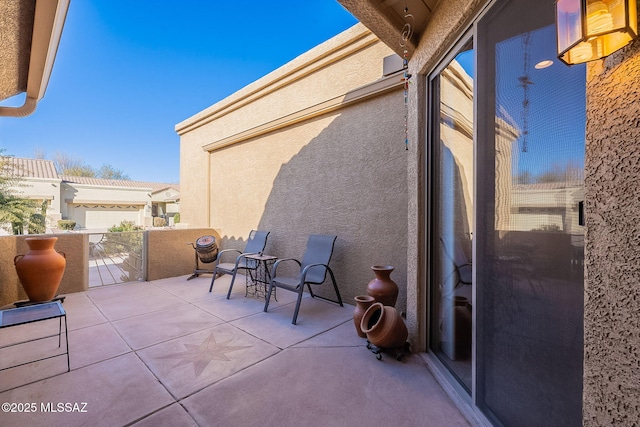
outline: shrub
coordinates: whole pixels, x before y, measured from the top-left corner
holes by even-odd
[[[105,234],[102,246],[106,254],[109,256],[138,251],[142,248],[143,237],[141,232],[144,227],[136,225],[136,223],[132,221],[123,221],[117,226],[115,225],[108,229],[109,233]]]
[[[28,227],[29,234],[44,234],[46,230],[45,217],[41,214],[35,213],[31,215]]]
[[[143,226],[138,226],[135,222],[131,221],[129,221],[123,220],[118,226],[114,225],[107,230],[110,232],[123,232],[138,231],[143,230]]]
[[[69,230],[69,231],[74,229],[76,225],[76,222],[72,220],[59,220],[58,223],[58,227],[61,229],[65,230]]]
[[[154,217],[153,220],[153,226],[156,227],[163,227],[166,225],[166,221],[164,218],[158,217]]]
[[[174,224],[180,223],[180,213],[177,213],[173,216],[174,220]]]

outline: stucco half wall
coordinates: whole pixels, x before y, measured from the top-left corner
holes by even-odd
[[[361,25],[357,25],[175,127],[181,137],[181,218],[191,226],[214,227],[220,230],[223,247],[243,248],[250,229],[261,229],[271,231],[265,252],[280,257],[302,257],[309,233],[338,235],[332,264],[344,300],[350,303],[355,295],[366,293],[366,285],[373,277],[370,266],[376,264],[389,264],[397,268],[391,276],[399,285],[400,295],[397,307],[404,311],[406,306],[406,274],[407,211],[406,156],[404,137],[404,107],[401,72],[383,77],[383,58],[394,53]],[[318,292],[323,296],[332,297],[328,286]]]
[[[195,245],[198,238],[207,235],[213,236],[219,244],[220,242],[220,234],[215,230],[207,228],[195,228],[178,230],[168,229],[154,229],[146,231],[147,237],[147,280],[151,281],[164,278],[175,277],[192,273],[196,264],[195,257],[195,252],[191,245]],[[214,263],[199,263],[201,269],[214,269]]]
[[[86,291],[88,287],[89,264],[88,259],[88,234],[66,233],[47,236],[45,237],[57,237],[55,251],[64,252],[66,260],[66,267],[58,291],[60,295],[76,292]],[[11,304],[19,300],[24,300],[28,299],[17,275],[14,265],[14,257],[19,254],[26,254],[29,249],[25,239],[34,236],[22,235],[18,236],[0,236],[0,294],[0,306]]]

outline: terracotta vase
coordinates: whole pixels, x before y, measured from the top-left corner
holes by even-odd
[[[66,266],[66,256],[64,253],[55,251],[54,246],[58,238],[56,237],[34,237],[25,239],[29,247],[29,252],[15,256],[14,261],[15,268],[21,283],[28,297],[31,302],[40,302],[52,300],[56,294]]]
[[[408,330],[402,318],[395,308],[390,306],[383,306],[383,304],[376,302],[369,307],[365,313],[361,321],[361,329],[366,335],[370,343],[382,348],[399,348],[404,346],[408,335]]]
[[[358,335],[359,336],[365,339],[366,335],[362,330],[361,327],[361,320],[363,316],[366,311],[376,300],[371,296],[367,295],[365,296],[357,296],[354,298],[356,302],[356,306],[354,310],[353,317],[354,324]]]
[[[394,268],[393,266],[374,265],[370,268],[374,271],[375,278],[368,283],[367,290],[368,295],[373,296],[377,302],[381,303],[385,306],[390,306],[394,307],[398,296],[398,285],[389,277]]]

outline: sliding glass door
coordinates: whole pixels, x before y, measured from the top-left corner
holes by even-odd
[[[581,209],[584,197],[585,99],[585,66],[567,67],[555,58],[554,2],[542,3],[523,0],[498,0],[476,22],[470,36],[457,45],[448,59],[429,77],[431,124],[429,151],[429,346],[456,383],[469,393],[470,401],[495,425],[580,425],[582,404],[583,298],[583,264],[584,232]]]

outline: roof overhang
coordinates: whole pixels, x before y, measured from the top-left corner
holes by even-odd
[[[0,106],[0,116],[11,116],[20,117],[28,115],[35,111],[37,104],[44,96],[50,77],[67,13],[70,0],[0,0],[0,26],[2,33],[0,40],[0,100],[4,100],[22,93],[26,93],[24,104],[18,107]]]
[[[411,57],[417,46],[420,37],[438,4],[440,0],[339,0],[337,1],[376,35],[382,41],[399,55],[403,57],[406,49],[407,58]],[[410,25],[409,37],[404,40],[403,34],[407,29],[406,25]]]

